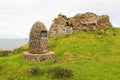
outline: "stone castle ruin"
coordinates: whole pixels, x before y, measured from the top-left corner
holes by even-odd
[[[67,26],[71,27],[73,30],[73,32],[78,32],[84,30],[93,30],[106,26],[112,26],[109,20],[109,16],[107,15],[103,15],[99,16],[91,12],[85,12],[87,13],[79,14],[81,13],[74,15],[76,16],[70,17],[72,18],[67,18],[65,15],[59,14],[57,18],[54,19],[49,31],[49,37],[51,37],[58,36],[62,34],[66,34],[66,28],[65,30],[66,26]]]
[[[66,24],[67,20],[67,17],[65,15],[59,14],[57,19],[56,17],[53,21],[53,23],[50,28],[49,33],[49,37],[58,36],[61,34],[65,33],[65,27],[67,23]]]
[[[28,52],[24,52],[23,55],[24,59],[28,60],[29,61],[39,61],[54,60],[55,58],[55,56],[53,52],[49,52],[48,45],[48,35],[47,30],[45,26],[42,22],[36,22],[31,29],[30,33],[29,42],[29,51]]]

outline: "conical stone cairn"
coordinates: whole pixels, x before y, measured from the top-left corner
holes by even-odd
[[[48,35],[47,30],[45,26],[42,22],[36,22],[31,29],[30,33],[29,42],[29,51],[23,53],[24,60],[25,59],[31,61],[43,61],[50,60],[54,60],[55,58],[54,52],[49,52],[48,43]]]

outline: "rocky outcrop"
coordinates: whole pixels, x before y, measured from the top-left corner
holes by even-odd
[[[109,20],[109,16],[107,15],[103,15],[99,16],[91,12],[85,12],[87,13],[79,14],[81,13],[74,15],[76,16],[70,17],[72,18],[67,18],[66,16],[61,14],[57,16],[59,17],[57,19],[56,17],[53,21],[53,25],[52,23],[50,30],[49,31],[50,37],[57,36],[65,33],[65,27],[67,26],[71,26],[72,27],[74,32],[78,32],[84,30],[93,30],[106,26],[112,26]],[[68,22],[68,25],[67,24]]]

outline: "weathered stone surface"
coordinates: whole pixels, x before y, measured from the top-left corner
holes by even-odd
[[[23,53],[23,56],[25,60],[32,61],[39,61],[54,60],[55,58],[55,54],[53,52],[49,52],[48,45],[48,39],[47,30],[45,26],[42,22],[36,22],[33,26],[30,32],[29,43],[29,51]]]
[[[71,35],[73,32],[73,28],[69,26],[66,26],[65,29],[65,34],[67,35]]]
[[[104,16],[105,15],[99,16],[93,13],[89,12],[86,13],[80,14],[75,15],[74,17],[70,18],[70,21],[74,29],[74,31],[90,30],[94,30],[101,27],[108,26],[112,26],[110,22],[109,21],[109,16],[106,15]]]
[[[55,58],[54,52],[49,52],[45,54],[32,54],[28,52],[24,52],[23,54],[23,58],[26,60],[31,61],[43,61],[54,60]]]
[[[111,26],[112,28],[112,25],[109,20],[109,16],[107,15],[102,15],[98,17],[98,25],[102,26],[100,27],[105,26]]]
[[[33,26],[30,32],[29,45],[29,52],[33,54],[43,54],[47,53],[49,49],[48,48],[48,41],[47,34],[47,30],[45,26],[42,22],[36,22]]]
[[[65,33],[65,27],[67,24],[66,25],[67,19],[68,18],[64,15],[60,14],[59,14],[57,19],[56,17],[53,21],[53,25],[52,23],[50,30],[49,31],[49,37],[58,36],[62,34],[60,33]]]
[[[76,16],[70,17],[72,18],[67,18],[66,16],[61,14],[57,16],[59,17],[57,19],[56,17],[53,21],[53,25],[52,23],[50,30],[49,31],[49,36],[52,37],[57,36],[63,34],[65,34],[65,27],[67,26],[71,26],[73,28],[73,32],[78,32],[84,30],[93,30],[106,26],[112,26],[109,20],[109,16],[107,15],[103,15],[99,16],[91,12],[85,12],[87,13],[79,14],[81,13],[74,15]],[[65,24],[68,23],[69,23],[69,25]]]
[[[97,15],[93,13],[84,13],[82,14],[78,14],[71,18],[70,17],[70,21],[73,27],[74,31],[88,30],[96,29],[98,27],[97,22]]]

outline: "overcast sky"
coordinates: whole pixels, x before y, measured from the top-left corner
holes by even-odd
[[[0,38],[27,38],[29,37],[29,33],[32,26],[36,21],[40,21],[44,23],[49,30],[51,23],[52,25],[52,20],[60,13],[67,15],[69,17],[73,16],[78,13],[93,12],[99,15],[106,14],[110,16],[110,20],[114,26],[120,26],[120,21],[119,23],[120,17],[120,0],[0,0]]]

